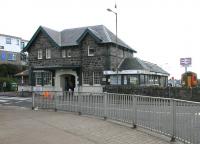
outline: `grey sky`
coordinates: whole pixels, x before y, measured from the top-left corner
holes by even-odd
[[[200,77],[200,67],[198,63],[200,59],[198,52],[200,45],[200,0],[117,0],[118,24],[118,36],[124,41],[138,52],[135,56],[140,58],[157,64],[161,66],[177,79],[179,79],[184,70],[179,63],[180,58],[185,57],[192,57],[192,66],[187,70],[195,71]],[[42,25],[59,31],[64,29],[78,27],[103,24],[108,28],[115,33],[115,15],[105,10],[108,8],[114,9],[115,0],[1,0],[0,3],[1,7],[0,12],[1,16],[0,33],[13,35],[22,37],[23,38],[29,40],[40,25]]]

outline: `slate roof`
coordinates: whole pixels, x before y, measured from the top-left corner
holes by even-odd
[[[125,58],[123,62],[121,64],[119,68],[121,70],[146,70],[152,72],[160,73],[169,75],[170,74],[157,65],[150,62],[144,61],[140,59],[135,57],[130,57],[132,58]]]
[[[41,30],[47,34],[50,38],[52,40],[53,40],[56,45],[60,47],[69,46],[74,46],[79,45],[79,41],[78,40],[82,37],[88,32],[98,39],[98,42],[101,43],[116,43],[116,36],[108,29],[103,25],[98,25],[94,26],[82,27],[70,29],[66,29],[59,32],[49,28],[42,26],[39,27],[39,28],[30,41],[25,49],[26,51],[36,37],[35,35],[37,35],[39,32]],[[132,51],[136,53],[137,52],[120,39],[118,37],[117,44]]]

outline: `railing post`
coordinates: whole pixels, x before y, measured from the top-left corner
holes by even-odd
[[[105,92],[104,95],[104,120],[108,119],[107,118],[107,92]]]
[[[82,103],[82,97],[79,91],[78,93],[78,115],[82,115],[81,109]]]
[[[175,142],[176,134],[176,100],[172,99],[170,101],[171,105],[171,109],[172,109],[171,113],[172,117],[171,122],[172,120],[172,133],[171,142]]]
[[[32,110],[36,109],[35,108],[35,92],[32,91]]]
[[[57,111],[57,96],[58,98],[57,92],[54,92],[53,98],[54,102],[54,107],[55,105],[54,110],[56,113]]]
[[[134,96],[132,96],[133,102],[133,120],[132,127],[133,129],[137,128],[137,96],[132,95]]]

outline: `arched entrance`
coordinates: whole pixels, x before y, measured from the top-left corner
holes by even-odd
[[[70,74],[65,74],[61,76],[61,86],[64,91],[71,91],[69,90],[74,91],[74,89],[76,85],[75,80],[75,76]]]

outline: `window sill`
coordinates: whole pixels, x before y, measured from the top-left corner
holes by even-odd
[[[81,85],[84,86],[90,86],[92,85],[86,84]]]
[[[95,84],[92,86],[101,86],[101,84]]]
[[[89,57],[93,57],[95,55],[88,55]]]

